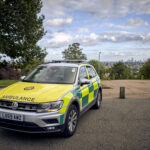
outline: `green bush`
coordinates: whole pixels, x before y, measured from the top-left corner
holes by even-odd
[[[123,62],[118,62],[114,64],[110,69],[110,79],[114,80],[117,79],[131,79],[133,76],[133,74],[130,68],[131,67],[126,66]]]
[[[142,79],[150,79],[150,59],[148,59],[143,65],[140,69],[139,73],[139,77]]]

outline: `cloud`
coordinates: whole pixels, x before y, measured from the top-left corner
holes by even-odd
[[[113,50],[104,50],[101,55],[103,56],[101,58],[106,61],[116,61],[123,60],[125,61],[126,59],[126,61],[132,58],[140,60],[146,59],[145,60],[150,57],[149,53],[147,54],[146,55],[147,51],[145,51],[142,47],[140,50],[136,48],[135,49],[129,48],[128,47],[125,51],[123,50],[117,49],[117,46],[115,51]],[[94,56],[93,57],[94,59]],[[111,60],[110,59],[111,57]]]
[[[137,19],[127,19],[124,25],[118,25],[110,23],[105,24],[107,27],[112,28],[126,30],[127,29],[131,29],[135,27],[142,26],[148,26],[148,22],[145,21],[140,18],[135,18]]]
[[[80,28],[76,31],[80,33],[85,33],[89,32],[89,29],[87,28]]]
[[[140,18],[135,18],[137,19],[127,19],[126,21],[126,25],[133,26],[131,27],[140,26],[148,26],[148,23]]]
[[[118,25],[110,23],[109,23],[105,25],[108,26],[106,27],[117,29],[124,29],[122,30],[126,29],[130,29],[134,27],[131,26],[123,25]]]
[[[144,39],[145,35],[133,33],[121,31],[118,31],[114,32],[107,32],[100,34],[100,40],[104,42],[124,42],[139,41],[144,41]]]
[[[61,31],[62,32],[58,32],[50,33],[45,38],[40,41],[40,45],[43,47],[50,48],[59,48],[67,46],[75,42],[79,42],[82,46],[95,46],[105,42],[114,43],[131,42],[136,42],[143,43],[150,42],[150,33],[145,33],[147,34],[141,33],[134,33],[122,31],[110,32],[105,32],[97,34],[96,33],[92,33],[85,35],[78,34],[74,36],[69,33]]]
[[[71,17],[67,17],[69,18],[59,18],[48,20],[46,23],[47,26],[51,26],[55,27],[68,25],[72,23],[73,22],[73,18]]]
[[[113,51],[111,51],[103,54],[107,55],[111,55],[119,57],[121,56],[125,56],[126,55],[125,52]]]
[[[94,33],[91,33],[87,35],[76,35],[74,39],[74,42],[78,42],[79,43],[83,46],[92,46],[96,45],[100,42],[99,39],[99,35]]]
[[[70,41],[71,43],[73,37],[68,33],[64,32],[53,32],[55,33],[51,33],[46,37],[40,41],[39,45],[43,46],[41,47],[52,48],[60,48],[65,46],[69,44],[70,44]]]
[[[76,41],[80,43],[82,44],[80,45],[86,46],[90,46],[97,45],[101,43],[108,42],[113,43],[130,42],[149,42],[150,40],[150,33],[144,34],[137,33],[139,34],[133,33],[122,31],[116,31],[114,32],[104,32],[99,34],[91,33],[92,34],[81,36],[83,35],[75,35],[77,36],[73,39]]]
[[[128,14],[133,14],[131,13],[140,14],[150,14],[150,0],[104,0],[80,0],[81,1],[74,0],[70,0],[66,2],[66,0],[54,0],[56,1],[50,0],[43,0],[43,4],[44,8],[41,11],[49,16],[55,17],[56,16],[66,16],[67,12],[73,11],[78,10],[76,11],[81,11],[86,12],[94,16],[99,18],[104,19],[115,17],[120,17],[125,16]]]
[[[66,14],[65,15],[66,9],[64,5],[65,0],[42,0],[43,4],[42,13],[46,15],[48,17],[52,17],[65,16]]]

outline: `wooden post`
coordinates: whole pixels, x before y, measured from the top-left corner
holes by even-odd
[[[120,87],[120,99],[125,99],[125,87]]]

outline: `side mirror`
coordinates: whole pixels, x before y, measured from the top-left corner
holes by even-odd
[[[27,76],[21,76],[20,80],[21,79],[22,80]]]
[[[86,84],[90,84],[90,81],[87,79],[81,79],[79,82],[81,86]]]

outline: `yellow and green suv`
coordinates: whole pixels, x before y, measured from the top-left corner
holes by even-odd
[[[28,75],[21,81],[11,85],[4,89],[0,90],[0,127],[7,129],[23,132],[37,133],[52,132],[59,132],[63,133],[67,137],[71,136],[75,133],[79,117],[82,114],[91,107],[93,107],[97,109],[100,108],[102,100],[102,91],[100,79],[92,65],[81,63],[81,61],[53,61],[46,64],[40,65]]]

